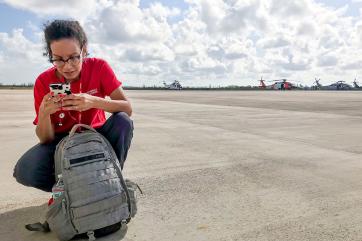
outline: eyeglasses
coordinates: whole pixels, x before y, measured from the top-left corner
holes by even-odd
[[[79,55],[72,56],[65,60],[61,59],[51,59],[50,61],[55,67],[59,67],[60,68],[64,66],[65,66],[66,63],[68,63],[73,66],[79,64],[82,56],[83,49],[82,49]]]

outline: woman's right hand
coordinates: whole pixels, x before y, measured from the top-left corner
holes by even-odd
[[[61,97],[59,96],[55,96],[53,97],[51,92],[44,96],[41,104],[39,108],[39,113],[41,113],[44,115],[50,115],[60,110],[61,110],[62,105],[61,102]]]

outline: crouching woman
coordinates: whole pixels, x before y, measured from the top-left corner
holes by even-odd
[[[61,139],[66,136],[74,125],[80,123],[90,125],[107,138],[115,151],[122,168],[126,159],[133,135],[133,123],[130,117],[132,113],[132,107],[111,67],[102,59],[87,57],[87,49],[88,41],[85,32],[77,21],[63,20],[56,20],[47,24],[44,29],[44,35],[46,47],[46,53],[53,67],[40,74],[34,85],[34,101],[36,117],[33,123],[36,127],[36,134],[40,142],[25,153],[18,161],[14,169],[14,176],[19,183],[45,191],[50,192],[55,182],[54,169],[54,154],[56,146]],[[55,83],[70,84],[70,90],[72,94],[62,97],[55,95],[50,90],[49,85]],[[113,113],[107,120],[105,112]],[[105,99],[106,95],[111,98]]]

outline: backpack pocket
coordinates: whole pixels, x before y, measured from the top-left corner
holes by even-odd
[[[79,143],[74,144],[66,147],[65,150],[70,154],[76,154],[80,151],[84,153],[97,150],[97,151],[101,151],[104,149],[102,141],[98,140],[89,140],[91,141],[86,141]]]
[[[65,241],[69,240],[77,234],[77,232],[74,227],[67,212],[66,201],[66,200],[63,193],[60,197],[56,198],[52,204],[48,207],[48,211],[46,215],[46,219],[48,223],[51,230],[55,232],[60,241]]]
[[[111,197],[105,199],[94,202],[78,207],[72,207],[71,210],[74,223],[80,233],[85,232],[89,230],[94,230],[109,226],[119,222],[125,220],[129,217],[129,213],[126,194],[123,192]]]
[[[63,168],[69,169],[80,166],[85,166],[83,165],[89,164],[94,162],[98,162],[107,161],[109,157],[108,157],[107,153],[103,152],[89,152],[85,154],[83,153],[79,155],[74,155],[70,158],[67,158],[66,162],[65,160],[65,167]]]

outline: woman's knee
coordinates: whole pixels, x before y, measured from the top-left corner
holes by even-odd
[[[28,151],[20,158],[15,166],[13,175],[17,182],[23,185],[33,187],[40,189],[44,191],[50,191],[53,184],[55,180],[53,172],[53,162],[51,156],[49,156],[49,152],[52,152],[46,146],[39,144]]]
[[[113,124],[114,127],[127,130],[127,131],[132,132],[134,127],[133,126],[133,122],[128,115],[124,112],[119,112],[112,114],[113,115],[109,118],[112,118]]]
[[[14,168],[13,176],[16,180],[17,182],[26,186],[33,186],[35,183],[35,176],[32,174],[36,171],[33,170],[36,168],[34,165],[30,165],[30,160],[29,162],[26,158],[22,157],[23,158],[20,158]]]

